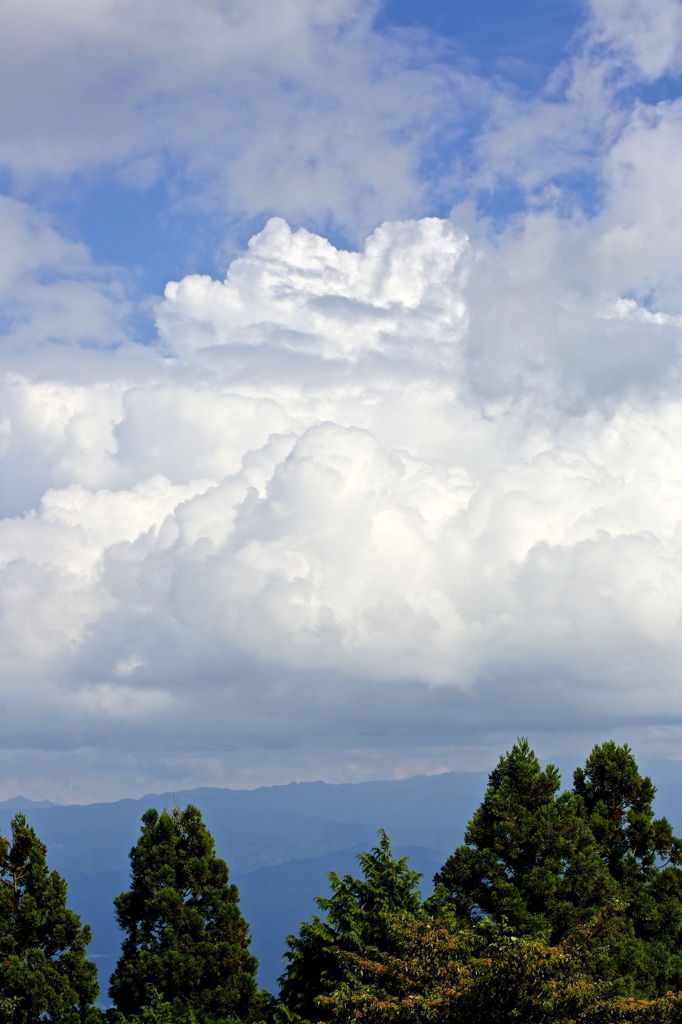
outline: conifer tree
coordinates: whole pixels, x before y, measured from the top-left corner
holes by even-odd
[[[590,828],[596,838],[599,850],[613,877],[620,883],[635,888],[659,876],[662,863],[676,868],[682,866],[682,840],[674,836],[672,827],[666,818],[655,819],[652,804],[656,791],[650,777],[641,775],[631,749],[626,745],[618,746],[615,742],[610,741],[594,747],[583,769],[577,768],[574,774],[574,790],[581,798],[587,811]]]
[[[230,883],[227,865],[215,855],[214,841],[197,808],[189,804],[183,812],[178,808],[160,813],[152,808],[143,814],[141,835],[131,853],[131,888],[115,899],[117,921],[125,933],[122,952],[108,990],[118,1011],[126,1017],[150,1017],[150,1008],[160,1004],[177,1020],[191,1020],[193,1015],[203,1024],[253,1020],[258,1000],[255,978],[258,960],[249,953],[248,925],[241,914],[237,887]]]
[[[584,804],[588,823],[604,862],[617,887],[618,899],[634,939],[629,945],[629,970],[637,976],[637,989],[644,994],[665,993],[669,988],[682,989],[682,841],[673,834],[672,827],[666,818],[655,819],[652,805],[656,789],[649,777],[641,775],[629,746],[610,741],[594,747],[583,769],[575,769],[574,790]]]
[[[543,936],[553,943],[565,937],[576,923],[584,924],[617,897],[617,889],[603,861],[585,817],[580,799],[570,792],[561,793],[559,772],[551,763],[543,770],[525,738],[520,740],[500,760],[490,776],[484,799],[467,826],[464,844],[458,847],[434,879],[447,893],[461,919],[473,922],[486,913],[499,922],[505,918],[518,935]]]
[[[358,856],[362,871],[362,880],[348,875],[341,878],[333,871],[328,875],[333,895],[327,898],[317,897],[317,905],[325,914],[325,921],[316,915],[301,925],[299,936],[288,935],[287,967],[280,981],[280,998],[275,1017],[276,1021],[324,1021],[332,1017],[331,1003],[326,1010],[318,998],[334,992],[341,986],[354,985],[353,963],[343,955],[364,955],[368,949],[390,953],[395,945],[395,915],[412,920],[427,919],[417,888],[421,875],[408,867],[406,857],[397,860],[393,858],[389,838],[382,829],[378,846]]]
[[[102,1018],[94,1004],[99,992],[95,965],[86,959],[86,947],[90,940],[90,928],[82,925],[77,914],[67,907],[67,884],[57,871],[49,871],[46,860],[46,848],[39,840],[23,814],[17,814],[11,824],[12,841],[0,836],[0,1021],[4,1024],[53,1024],[97,1024]]]
[[[682,988],[682,841],[675,837],[667,819],[654,819],[652,805],[655,789],[649,778],[641,776],[629,747],[608,742],[594,748],[585,766],[574,773],[574,790],[560,793],[559,772],[550,764],[543,770],[526,740],[520,740],[500,761],[490,777],[485,797],[468,825],[464,843],[452,855],[436,877],[438,895],[430,902],[450,904],[461,918],[472,923],[487,914],[496,922],[507,921],[517,935],[541,937],[553,945],[566,938],[591,951],[587,969],[593,979],[608,985],[612,994],[648,998]]]

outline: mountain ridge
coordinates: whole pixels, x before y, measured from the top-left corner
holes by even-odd
[[[48,864],[64,876],[69,886],[69,904],[92,926],[93,940],[88,952],[98,965],[103,994],[119,953],[121,936],[114,919],[112,898],[128,887],[129,853],[139,834],[141,813],[148,808],[196,803],[215,839],[217,853],[227,861],[232,879],[240,888],[242,909],[251,926],[253,951],[260,961],[259,982],[272,990],[282,969],[286,933],[297,932],[299,923],[315,911],[314,897],[327,894],[327,872],[356,872],[356,854],[375,846],[378,828],[386,829],[397,855],[409,854],[411,866],[423,872],[425,892],[433,874],[463,839],[465,827],[484,794],[489,773],[482,772],[449,772],[387,780],[342,783],[294,782],[246,790],[206,787],[86,804],[63,805],[17,797],[0,803],[0,828],[6,835],[14,812],[25,809],[30,824],[48,848]],[[658,787],[655,811],[667,815],[678,833],[682,825],[682,762],[642,758],[638,763]],[[564,787],[570,786],[574,764],[563,758],[560,764]]]

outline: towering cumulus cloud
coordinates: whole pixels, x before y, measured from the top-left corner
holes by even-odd
[[[513,728],[570,735],[648,728],[674,737],[681,706],[678,672],[682,645],[682,413],[679,403],[680,317],[640,303],[631,287],[634,262],[604,260],[614,228],[609,209],[588,226],[539,213],[495,243],[472,241],[451,221],[433,218],[382,224],[358,252],[340,251],[323,238],[273,218],[231,265],[224,282],[197,275],[169,284],[157,311],[159,345],[97,351],[76,375],[16,368],[4,378],[2,437],[6,479],[20,480],[0,522],[4,715],[16,750],[29,751],[35,733],[54,737],[53,764],[81,759],[93,773],[108,747],[118,750],[122,778],[242,781],[325,774],[330,777],[455,764],[454,754]]]
[[[587,0],[585,4],[512,5],[486,0],[461,19],[445,4],[413,5],[387,0],[136,0],[26,0],[0,9],[0,251],[0,796],[91,798],[202,784],[251,784],[309,778],[348,779],[487,765],[500,746],[527,732],[541,754],[577,754],[605,734],[637,744],[638,752],[680,756],[682,617],[682,189],[682,0]]]

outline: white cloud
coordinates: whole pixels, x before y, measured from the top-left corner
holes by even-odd
[[[639,110],[609,153],[605,163],[605,174],[609,187],[609,201],[603,215],[608,228],[599,241],[600,255],[618,288],[639,289],[665,308],[670,303],[674,312],[679,309],[681,293],[678,265],[682,219],[682,203],[677,186],[675,170],[682,155],[682,102],[678,100]]]
[[[413,210],[423,194],[416,172],[424,146],[445,119],[456,121],[461,106],[479,102],[467,79],[424,52],[372,31],[372,19],[378,5],[372,0],[265,2],[201,0],[189,7],[180,0],[137,0],[64,1],[29,0],[20,6],[4,5],[0,18],[0,90],[12,98],[0,115],[0,162],[25,184],[49,177],[119,167],[124,181],[144,187],[160,174],[186,177],[207,201],[247,217],[273,209],[291,218],[331,219],[355,232],[383,217]]]
[[[616,50],[620,59],[625,54],[630,60],[636,73],[648,80],[654,80],[667,73],[679,72],[682,67],[682,4],[676,0],[591,0],[591,22],[590,27],[593,45]]]
[[[223,284],[197,275],[168,285],[159,313],[160,332],[172,351],[184,355],[190,351],[216,347],[264,345],[325,359],[355,359],[373,352],[396,355],[407,346],[421,357],[449,358],[453,343],[466,330],[466,308],[461,294],[465,270],[466,237],[449,223],[435,218],[381,226],[370,236],[363,252],[340,252],[327,241],[301,228],[293,234],[285,221],[275,217],[250,243],[248,253],[234,261]]]
[[[677,68],[679,3],[595,2],[582,46],[536,101],[499,93],[476,148],[480,185],[507,176],[534,197],[529,209],[496,233],[464,205],[450,219],[384,220],[357,252],[340,251],[325,238],[274,217],[230,265],[223,281],[195,274],[169,284],[156,309],[159,337],[148,347],[129,343],[122,326],[129,309],[121,279],[24,203],[2,200],[0,218],[8,243],[0,256],[5,368],[0,386],[0,687],[4,740],[27,773],[33,747],[57,747],[51,795],[70,792],[67,775],[87,763],[91,778],[77,794],[115,792],[137,774],[143,786],[372,774],[465,763],[511,732],[615,734],[674,745],[681,709],[678,683],[682,608],[681,211],[675,172],[682,148],[679,101],[627,104],[621,87]],[[0,68],[17,83],[16,125],[5,124],[0,156],[20,178],[119,163],[132,181],[151,182],[169,152],[249,215],[271,202],[280,212],[360,225],[417,203],[416,158],[448,95],[466,96],[467,83],[384,38],[372,53],[371,6],[360,3],[198,4],[189,20],[182,4],[36,3],[4,12]],[[603,190],[590,217],[573,209],[560,179],[577,171],[593,175]],[[26,80],[38,61],[47,69],[38,82]],[[40,757],[34,785],[46,785]]]
[[[328,774],[339,771],[336,747],[361,748],[360,731],[385,744],[394,728],[423,759],[424,731],[430,732],[438,765],[448,742],[534,720],[539,727],[610,728],[615,720],[633,727],[643,713],[641,678],[656,666],[645,709],[660,724],[680,716],[677,687],[682,609],[682,437],[678,399],[680,314],[652,311],[613,286],[631,279],[635,263],[618,272],[603,257],[620,197],[617,184],[602,218],[570,224],[544,212],[491,245],[437,219],[383,224],[360,253],[340,253],[324,239],[273,220],[230,267],[224,283],[197,276],[169,285],[158,310],[161,349],[141,364],[122,349],[118,376],[104,351],[100,383],[68,384],[36,371],[7,379],[6,452],[33,451],[40,499],[33,510],[1,521],[4,614],[0,626],[13,743],[25,742],[26,729],[56,730],[67,745],[86,732],[129,747],[136,736],[174,735],[180,765],[202,750],[226,764],[223,781],[242,777],[222,749],[327,742]]]
[[[532,207],[557,210],[564,216],[574,217],[576,208],[593,212],[609,202],[614,186],[624,199],[628,187],[638,211],[621,212],[637,221],[644,203],[649,218],[657,212],[650,195],[659,185],[658,210],[679,206],[674,189],[674,162],[678,147],[679,99],[669,83],[682,73],[682,3],[678,0],[591,0],[587,19],[573,39],[566,56],[537,95],[520,95],[516,89],[501,87],[490,98],[489,115],[472,142],[477,164],[473,179],[479,189],[511,188],[520,191]],[[667,78],[658,101],[645,89]],[[664,234],[672,228],[661,223]]]

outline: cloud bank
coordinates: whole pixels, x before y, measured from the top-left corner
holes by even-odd
[[[680,755],[682,570],[681,280],[680,99],[630,97],[628,90],[680,72],[680,3],[593,2],[580,42],[540,97],[525,97],[499,84],[483,89],[487,114],[460,170],[474,192],[511,176],[525,203],[501,225],[467,200],[445,217],[408,216],[425,198],[417,164],[446,104],[469,103],[475,80],[389,35],[377,42],[370,4],[348,4],[249,5],[200,3],[188,36],[181,5],[166,5],[163,33],[155,6],[103,2],[93,6],[37,4],[45,18],[5,11],[32,67],[44,59],[47,72],[30,88],[24,66],[0,65],[22,85],[13,123],[3,125],[0,158],[20,182],[84,172],[97,164],[152,178],[169,153],[199,182],[209,207],[223,186],[246,216],[262,211],[268,186],[278,213],[346,223],[352,233],[378,223],[354,252],[274,215],[232,261],[223,279],[195,274],[169,284],[155,303],[156,336],[148,346],[132,341],[127,274],[102,265],[25,200],[0,199],[3,352],[0,385],[0,688],[3,792],[77,799],[204,783],[243,785],[303,778],[344,779],[480,766],[517,732],[530,733],[555,754],[613,734],[657,753]],[[590,174],[589,197],[569,187],[575,173]],[[239,75],[245,103],[227,106]],[[261,148],[275,122],[284,136]],[[77,43],[84,61],[65,60]],[[113,75],[120,87],[97,92]]]
[[[170,736],[180,767],[170,768],[157,750],[155,771],[190,776],[197,751],[212,751],[225,777],[245,781],[237,766],[241,750],[270,749],[274,764],[255,778],[276,776],[299,747],[331,745],[328,771],[366,744],[365,731],[387,746],[404,737],[382,762],[413,763],[413,749],[466,747],[466,731],[492,735],[531,724],[540,730],[668,727],[678,720],[682,597],[682,415],[679,404],[680,319],[617,296],[593,272],[611,224],[570,227],[542,214],[503,244],[474,243],[450,220],[385,222],[358,252],[340,252],[324,239],[274,218],[231,265],[224,281],[194,276],[169,285],[158,309],[159,347],[152,357],[131,347],[103,356],[96,380],[74,383],[13,372],[4,383],[4,453],[10,467],[27,464],[36,504],[1,520],[5,733],[15,747],[40,728],[69,745],[84,740],[135,746],[145,734]]]

